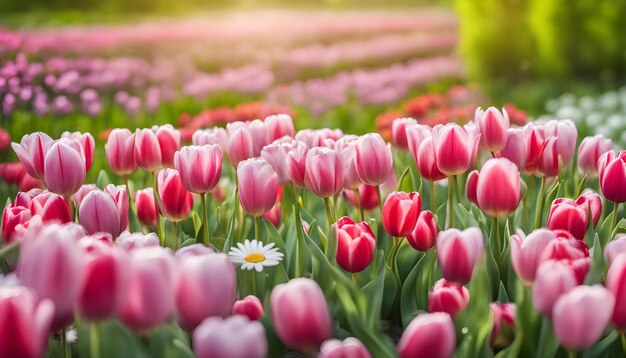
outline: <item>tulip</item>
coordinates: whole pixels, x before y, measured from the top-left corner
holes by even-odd
[[[450,229],[440,232],[437,238],[437,250],[440,267],[443,277],[450,281],[458,282],[463,284],[468,282],[471,278],[474,268],[484,252],[484,245],[481,231],[477,228],[469,228],[463,231],[456,229]]]
[[[120,214],[117,208],[115,200],[108,194],[100,190],[96,190],[89,193],[82,202],[79,208],[79,223],[86,229],[89,234],[93,234],[101,232],[106,232],[111,234],[115,239],[120,233]]]
[[[228,135],[225,129],[220,127],[213,127],[215,128],[206,129],[202,130],[202,129],[197,130],[193,133],[192,140],[192,144],[196,146],[201,146],[209,144],[218,144],[224,150],[228,150]]]
[[[617,234],[613,240],[609,241],[604,250],[604,256],[606,260],[608,265],[612,265],[612,262],[619,256],[626,251],[626,234]]]
[[[263,358],[267,356],[268,347],[264,327],[260,322],[250,321],[244,317],[238,316],[233,316],[226,319],[215,317],[208,318],[201,323],[193,332],[193,346],[195,357],[200,358]]]
[[[81,239],[80,243],[86,253],[84,286],[78,301],[78,310],[82,316],[92,320],[101,320],[114,315],[121,307],[128,293],[129,279],[126,270],[130,263],[128,254],[124,250],[99,241]]]
[[[273,226],[277,228],[280,226],[281,220],[281,208],[279,203],[277,202],[268,212],[262,215],[262,217],[270,222]]]
[[[24,192],[29,191],[32,189],[40,189],[44,188],[43,182],[41,180],[37,179],[36,179],[27,173],[22,177],[22,178],[18,185],[19,190]]]
[[[393,157],[390,149],[382,137],[376,133],[369,133],[359,138],[357,142],[356,148],[355,165],[357,173],[362,182],[371,185],[380,185],[385,182],[393,169]]]
[[[612,262],[609,268],[606,279],[606,288],[615,296],[615,307],[612,315],[611,322],[620,330],[626,329],[626,276],[624,275],[626,272],[626,255],[620,255]]]
[[[215,252],[211,248],[199,243],[197,244],[192,244],[181,248],[175,252],[175,258],[179,261],[183,261],[189,257],[201,256]]]
[[[307,189],[317,196],[326,198],[331,197],[337,194],[343,189],[344,179],[344,166],[339,155],[333,150],[321,147],[317,147],[310,150],[306,157],[306,162],[304,179],[304,183]]]
[[[304,179],[305,177],[306,161],[309,148],[307,145],[302,142],[295,142],[295,143],[291,150],[287,153],[285,166],[286,165],[287,174],[293,183],[301,187],[305,187]]]
[[[421,144],[426,138],[430,138],[432,135],[432,128],[426,125],[416,124],[406,125],[405,131],[405,135],[408,148],[416,164],[417,164],[417,156],[419,148]]]
[[[597,135],[592,137],[585,137],[582,141],[578,149],[578,170],[590,176],[596,175],[598,172],[598,160],[603,154],[613,149],[613,144],[611,139],[606,138],[602,135]]]
[[[444,125],[438,125],[433,128],[432,135],[433,144],[437,166],[440,171],[448,176],[458,175],[467,171],[473,164],[476,157],[481,136],[480,132],[475,134],[473,130],[468,130],[456,124],[451,123]]]
[[[151,247],[131,251],[130,265],[126,269],[126,273],[129,277],[130,285],[127,298],[122,305],[119,314],[120,320],[127,326],[137,331],[143,332],[148,331],[157,326],[165,323],[172,313],[174,305],[175,271],[174,260],[169,250],[158,247]]]
[[[505,217],[515,212],[519,204],[521,197],[521,181],[519,171],[516,165],[506,158],[491,158],[485,163],[479,172],[475,171],[471,172],[467,180],[467,186],[466,191],[468,199],[472,202],[488,215],[493,217],[500,218]]]
[[[417,124],[416,120],[412,118],[397,118],[392,123],[392,141],[394,146],[402,150],[408,150],[409,146],[407,136],[407,128]]]
[[[515,328],[516,324],[516,305],[513,303],[503,303],[495,302],[490,304],[490,311],[493,318],[493,327],[490,336],[490,345],[493,347],[507,347],[513,340],[513,336],[512,332]]]
[[[150,129],[137,129],[135,133],[135,139],[134,152],[136,164],[147,172],[155,172],[162,168],[162,164],[163,160],[159,140],[155,132]]]
[[[373,186],[365,184],[361,184],[358,189],[360,202],[361,206],[364,210],[370,210],[375,208],[379,206],[379,202],[377,193],[376,186]],[[353,190],[344,190],[343,193],[345,197],[347,202],[354,207],[357,208],[359,207],[359,203]]]
[[[120,232],[124,231],[128,229],[128,223],[129,201],[127,190],[125,185],[116,186],[112,184],[106,186],[104,191],[112,197],[115,201],[119,216],[120,228]]]
[[[529,174],[536,174],[538,170],[539,161],[543,151],[548,142],[544,140],[543,127],[542,126],[532,122],[527,124],[524,128],[526,144],[526,163],[524,169]]]
[[[7,184],[12,185],[19,185],[19,184],[27,173],[23,166],[21,162],[13,162],[9,163],[0,163],[0,176]]]
[[[184,188],[179,172],[173,169],[167,168],[158,172],[158,191],[161,202],[161,206],[160,210],[164,217],[173,222],[178,222],[186,218],[190,213],[193,206],[193,195]]]
[[[175,153],[174,160],[175,167],[178,171],[183,184],[187,191],[198,194],[204,194],[213,190],[219,182],[222,172],[222,148],[216,144],[211,145],[199,146],[187,146]]]
[[[138,249],[149,247],[160,247],[160,242],[158,236],[154,233],[145,234],[139,233],[135,233],[123,232],[115,241],[115,245],[129,252]]]
[[[501,112],[494,107],[490,107],[484,112],[480,107],[476,109],[474,121],[478,127],[481,134],[480,147],[490,152],[496,152],[502,150],[505,146],[507,142],[507,131],[509,128],[509,117],[504,107]]]
[[[95,148],[95,141],[93,137],[90,133],[71,132],[62,132],[62,138],[66,138],[75,141],[79,146],[81,152],[84,158],[85,162],[86,172],[90,169],[92,165]]]
[[[137,170],[137,162],[135,158],[135,134],[125,128],[121,129],[117,128],[112,130],[107,139],[105,146],[106,157],[110,168],[116,174],[120,176],[127,176],[133,173]]]
[[[264,124],[267,132],[269,143],[286,136],[293,138],[295,135],[295,130],[292,118],[287,114],[278,114],[269,116],[264,119]]]
[[[10,206],[14,207],[18,206],[22,206],[26,208],[31,208],[32,203],[35,196],[31,193],[27,192],[18,192],[16,195],[15,199],[11,204]],[[40,194],[42,193],[38,193],[36,194]]]
[[[258,119],[256,119],[246,123],[252,137],[253,149],[253,156],[256,157],[260,156],[260,153],[263,147],[271,142],[268,135],[264,122]]]
[[[560,297],[554,306],[552,317],[554,333],[558,341],[565,347],[571,350],[580,351],[587,349],[594,345],[601,337],[611,317],[615,303],[615,298],[611,292],[598,284],[593,286],[579,286],[574,288]]]
[[[589,217],[589,205],[585,202],[580,206],[577,201],[565,198],[558,198],[553,201],[550,211],[547,224],[548,229],[555,230],[561,229],[569,231],[574,237],[580,240],[584,240],[588,225]]]
[[[50,326],[54,311],[54,305],[50,300],[44,299],[37,302],[34,293],[22,286],[10,287],[0,287],[0,316],[2,317],[0,329],[3,339],[0,340],[0,356],[5,357],[38,358],[43,356],[47,342]]]
[[[555,137],[549,137],[545,139],[545,145],[542,150],[537,162],[538,174],[545,177],[553,177],[558,175],[560,165],[564,163],[559,160],[560,156],[557,149],[559,138]]]
[[[408,242],[415,250],[422,251],[426,251],[435,245],[438,232],[438,228],[432,212],[427,210],[421,212],[414,229],[407,237]]]
[[[6,206],[3,212],[2,217],[2,223],[1,236],[2,240],[6,243],[10,243],[15,240],[19,233],[18,225],[25,225],[31,218],[31,212],[26,208],[22,206],[10,207],[12,206]]]
[[[42,219],[43,222],[50,222],[67,223],[72,221],[72,214],[68,202],[63,197],[51,192],[43,192],[33,197],[30,207],[31,215],[39,215]]]
[[[326,341],[322,344],[318,358],[371,358],[371,355],[361,341],[353,337],[349,337],[342,341],[335,339],[331,339]]]
[[[417,167],[420,174],[423,178],[433,182],[443,179],[447,176],[439,170],[435,156],[435,149],[432,138],[426,138],[419,147],[417,155]]]
[[[55,142],[50,146],[45,155],[44,166],[44,181],[47,187],[50,191],[66,197],[70,196],[80,189],[85,179],[86,172],[85,161],[81,153],[64,142]]]
[[[540,265],[537,271],[532,291],[532,301],[535,308],[540,314],[549,318],[552,314],[553,307],[559,297],[573,288],[578,285],[576,277],[570,265],[562,261],[550,260]]]
[[[236,299],[236,273],[234,265],[225,254],[217,253],[211,253],[203,255],[191,257],[179,261],[177,286],[175,292],[176,316],[181,327],[190,331],[196,328],[205,318],[215,316],[225,318],[230,315],[233,304]]]
[[[292,149],[293,145],[290,143],[274,143],[266,146],[262,149],[261,153],[261,157],[268,163],[269,163],[277,174],[278,180],[278,185],[283,185],[289,182],[290,180],[286,164],[288,152]]]
[[[157,138],[161,154],[162,166],[168,168],[174,168],[174,159],[175,153],[179,150],[180,146],[180,133],[178,130],[174,129],[172,125],[168,124],[155,128],[151,129],[154,131],[156,130],[156,138]]]
[[[414,229],[421,211],[422,204],[420,195],[415,192],[410,193],[400,192],[392,192],[387,198],[384,204],[382,214],[382,221],[385,229],[392,237],[407,237]]]
[[[562,161],[562,166],[567,166],[572,159],[576,148],[576,144],[578,135],[576,125],[570,120],[550,120],[544,124],[544,133],[545,137],[555,137],[559,138],[556,144],[556,150]]]
[[[626,202],[626,190],[623,189],[626,187],[626,151],[622,151],[618,154],[611,150],[602,155],[598,161],[598,169],[600,185],[601,190],[606,199],[615,203],[621,203]]]
[[[79,207],[82,201],[86,195],[92,191],[97,190],[99,190],[98,189],[97,185],[93,184],[85,184],[81,186],[81,187],[78,191],[71,196],[75,206]]]
[[[85,267],[84,253],[77,243],[81,233],[69,224],[62,225],[52,224],[34,228],[26,233],[20,252],[17,268],[17,274],[21,283],[34,291],[40,300],[49,299],[54,303],[54,315],[52,328],[56,330],[64,327],[73,321],[73,310],[79,298],[83,288]]]
[[[600,217],[602,213],[602,199],[600,195],[594,192],[590,189],[585,189],[577,199],[576,202],[579,206],[588,205],[589,210],[592,221],[594,228],[598,224]]]
[[[44,161],[49,148],[52,145],[53,141],[48,135],[42,132],[36,132],[22,137],[20,144],[12,143],[12,147],[27,173],[37,179],[44,180]]]
[[[151,228],[155,228],[157,219],[157,205],[156,201],[154,197],[154,190],[150,188],[140,190],[136,191],[135,196],[135,204],[137,213],[137,217],[140,223],[145,226]]]
[[[441,358],[448,358],[453,356],[456,344],[456,334],[453,322],[450,316],[446,313],[440,312],[434,313],[422,313],[412,320],[402,335],[397,347],[398,354],[400,358],[422,357]]]
[[[372,261],[375,251],[376,241],[375,236],[369,225],[363,221],[356,224],[350,217],[342,217],[334,226],[335,236],[337,240],[337,249],[336,260],[340,267],[349,272],[356,273],[365,269]]]
[[[272,291],[270,299],[272,321],[278,337],[290,348],[301,351],[315,350],[326,340],[331,337],[332,322],[323,292],[315,281],[305,278],[291,279],[288,283],[277,285]]]
[[[269,211],[274,205],[277,199],[278,187],[278,178],[276,173],[272,167],[264,160],[260,158],[252,158],[247,160],[240,162],[237,168],[237,176],[239,192],[239,200],[244,210],[251,215],[255,217],[261,216]]]
[[[546,258],[575,260],[588,257],[589,253],[588,246],[584,241],[576,239],[572,234],[565,230],[553,230],[554,235],[556,236],[557,240],[552,241],[546,246],[544,254]]]
[[[230,123],[227,127],[229,137],[227,153],[232,165],[237,167],[240,162],[254,156],[254,148],[252,135],[249,130],[245,125],[237,127],[231,127]]]
[[[255,321],[260,319],[264,314],[264,308],[262,303],[256,296],[251,295],[244,297],[244,299],[236,301],[233,305],[232,310],[233,315],[242,315],[248,317],[251,321]]]
[[[445,279],[441,279],[435,283],[433,290],[428,293],[428,312],[446,312],[453,318],[468,305],[470,297],[468,289],[457,283],[448,281]]]
[[[346,141],[345,142],[343,138],[336,142],[336,150],[340,153],[341,159],[344,164],[344,188],[348,189],[357,190],[362,183],[358,175],[356,165],[356,148],[357,144],[356,141]]]
[[[525,127],[521,128],[509,128],[507,131],[506,145],[499,151],[494,154],[498,158],[506,158],[513,162],[518,168],[518,170],[523,170],[525,167],[527,159],[527,149],[526,147],[530,133],[530,127]]]
[[[534,281],[537,269],[547,258],[544,252],[551,242],[556,240],[556,236],[552,231],[545,229],[537,229],[527,236],[521,230],[517,230],[517,234],[510,237],[511,257],[511,263],[517,275],[525,284],[529,285]]]

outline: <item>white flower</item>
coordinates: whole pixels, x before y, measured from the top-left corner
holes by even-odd
[[[261,242],[254,240],[245,240],[244,244],[238,243],[236,248],[232,246],[229,253],[229,257],[234,263],[241,264],[241,270],[250,270],[254,269],[258,272],[262,271],[264,266],[277,266],[283,257],[283,253],[279,252],[278,248],[274,248],[274,242],[264,246]]]

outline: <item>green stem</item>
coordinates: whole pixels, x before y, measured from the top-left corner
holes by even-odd
[[[353,285],[358,287],[357,277],[356,273],[352,273],[352,281]]]
[[[401,237],[399,238],[392,238],[393,244],[394,245],[390,253],[389,260],[389,266],[395,274],[396,269],[395,260],[395,259],[400,246],[401,246],[402,240],[405,238]]]
[[[160,197],[158,193],[158,179],[156,173],[152,172],[151,174],[153,178],[153,189],[155,200],[157,204],[156,217],[157,231],[157,235],[159,238],[161,246],[165,246],[165,239],[163,233],[163,229],[162,225],[160,212],[159,208],[161,207],[160,202]]]
[[[614,231],[617,225],[618,220],[619,208],[619,203],[615,202],[614,205],[613,211],[612,226],[612,232]],[[607,241],[612,239],[610,236]]]
[[[496,242],[498,253],[497,257],[500,257],[501,253],[501,245],[500,238],[499,225],[499,221],[497,217],[493,217],[492,220],[492,234],[495,230],[495,236],[491,236],[494,237]]]
[[[538,198],[538,205],[539,205],[535,218],[535,229],[539,228],[541,224],[542,213],[544,204],[545,188],[545,177],[541,177],[541,184],[539,193]]]
[[[179,245],[178,230],[178,226],[179,222],[172,222],[173,226],[173,248],[175,252],[177,250]]]
[[[256,272],[254,269],[250,271],[252,274],[252,287],[253,295],[255,296],[257,295],[256,290]]]
[[[381,192],[380,185],[377,185],[376,188],[379,201],[379,205],[381,217],[382,219],[383,205],[383,200]]]
[[[450,228],[454,227],[454,219],[453,198],[453,182],[449,176],[448,185],[448,202],[447,206],[448,214],[448,228]]]
[[[201,199],[202,212],[203,216],[202,218],[203,222],[203,239],[204,245],[208,247],[210,243],[210,239],[209,220],[208,211],[206,205],[206,193],[203,193],[200,195]]]
[[[71,352],[69,344],[69,342],[67,342],[66,335],[66,329],[62,329],[61,334],[61,341],[63,349],[63,357],[66,358],[70,358],[71,356]]]
[[[572,350],[568,350],[568,358],[576,358],[577,356],[577,352]]]
[[[255,234],[255,238],[259,243],[261,242],[260,235],[260,218],[259,216],[255,216],[254,218]]]
[[[432,246],[434,247],[431,250],[431,256],[429,261],[428,280],[428,287],[431,287],[432,285],[432,274],[434,266],[434,263],[437,256],[436,246]],[[418,276],[417,276],[418,278],[420,277]]]
[[[300,209],[297,202],[298,196],[296,190],[295,185],[291,184],[294,200],[294,214],[296,229],[297,238],[296,247],[297,255],[296,253],[296,258],[295,277],[301,277],[302,275],[303,267],[302,248],[304,244],[303,231],[300,213]]]
[[[328,224],[329,230],[330,228],[334,222],[332,217],[330,205],[330,198],[325,197],[324,200],[326,213]]]
[[[455,175],[453,176],[452,176],[455,189],[455,193],[456,195],[457,201],[460,205],[461,202],[461,199],[460,190],[458,182],[458,177],[459,176]]]
[[[101,356],[100,339],[100,331],[99,326],[97,322],[93,322],[90,332],[90,349],[91,357],[94,358],[100,358]]]
[[[354,192],[360,216],[360,221],[363,221],[364,219],[364,213],[363,208],[361,202],[359,188],[353,190],[353,192]]]
[[[129,179],[127,175],[124,175],[122,178],[124,184],[126,188],[128,199],[129,210],[128,211],[128,225],[129,231],[133,231],[130,229],[131,217],[131,206],[133,205],[132,196],[128,185]]]
[[[435,188],[435,184],[434,180],[429,182],[430,186],[430,210],[431,210],[434,215],[436,210],[435,204],[436,206]]]

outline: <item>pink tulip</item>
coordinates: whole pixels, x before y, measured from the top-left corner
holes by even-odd
[[[600,185],[601,190],[606,199],[615,203],[621,203],[626,202],[626,190],[622,189],[626,187],[626,151],[622,151],[618,154],[611,150],[602,155],[598,161],[598,169]]]
[[[574,155],[578,135],[576,125],[570,120],[550,120],[544,124],[544,133],[545,137],[555,137],[559,138],[556,144],[556,149],[558,154],[561,158],[563,167],[568,165],[572,159]]]
[[[612,316],[611,322],[620,330],[626,329],[626,290],[626,255],[620,255],[610,265],[606,278],[606,288],[615,296],[615,305]]]
[[[192,144],[196,146],[201,146],[209,144],[218,144],[224,150],[228,150],[228,135],[225,129],[220,127],[215,127],[208,129],[201,129],[197,130],[193,133],[192,140]]]
[[[490,345],[493,347],[505,347],[511,344],[513,340],[513,335],[508,333],[514,331],[516,324],[516,305],[513,303],[504,303],[494,302],[489,305],[491,314],[493,318],[493,327],[490,336]],[[509,329],[502,329],[506,327]]]
[[[496,152],[496,157],[501,158],[506,158],[513,162],[518,168],[518,170],[524,170],[527,160],[527,148],[528,138],[531,134],[532,129],[529,127],[524,127],[522,128],[508,128],[507,134],[506,145],[500,151]]]
[[[263,147],[271,142],[268,135],[266,126],[265,126],[264,122],[258,119],[256,119],[246,123],[247,127],[250,132],[252,137],[253,149],[253,156],[256,157],[260,156],[260,153]]]
[[[137,162],[135,158],[135,134],[124,128],[123,129],[117,128],[112,130],[107,139],[105,146],[106,157],[110,168],[116,174],[120,176],[127,176],[133,173],[137,170]]]
[[[273,226],[277,228],[280,226],[281,220],[281,210],[280,203],[276,201],[276,204],[266,213],[262,215],[262,217],[270,222]]]
[[[46,154],[53,141],[48,135],[42,132],[36,132],[22,137],[20,144],[12,143],[12,147],[27,173],[37,179],[44,180],[44,163]]]
[[[379,202],[376,187],[365,184],[361,184],[358,189],[359,193],[359,199],[361,206],[364,210],[369,210],[379,207]],[[358,209],[359,204],[357,201],[356,196],[353,190],[344,190],[343,193],[346,200],[349,204]]]
[[[181,179],[186,189],[192,193],[203,194],[207,193],[213,190],[221,178],[222,170],[222,148],[216,144],[211,145],[199,146],[187,146],[175,153],[174,160],[175,167],[180,174]]]
[[[256,296],[250,295],[242,299],[237,301],[233,304],[232,311],[233,315],[242,315],[253,321],[259,320],[264,314],[264,308],[262,302]]]
[[[585,137],[582,141],[578,149],[578,167],[579,171],[590,176],[596,175],[598,172],[598,160],[603,154],[613,149],[613,144],[611,139],[606,138],[602,135],[598,135],[591,137]]]
[[[517,275],[525,284],[529,285],[534,281],[537,269],[547,258],[544,252],[551,242],[556,241],[556,236],[552,231],[545,229],[537,229],[527,236],[521,230],[517,230],[517,234],[510,237],[511,257],[511,263]]]
[[[476,109],[474,121],[478,127],[481,134],[480,147],[490,152],[496,152],[502,150],[505,146],[507,142],[507,131],[509,128],[509,117],[504,107],[501,112],[494,107],[490,107],[484,112],[480,107]]]
[[[179,249],[175,252],[175,258],[179,261],[183,261],[190,257],[201,256],[215,252],[209,247],[205,246],[199,243],[197,244],[193,244],[183,247]]]
[[[554,305],[552,317],[554,333],[558,341],[565,347],[571,350],[580,351],[587,349],[594,345],[601,337],[611,317],[615,303],[615,298],[611,292],[598,284],[593,286],[578,286],[561,296]]]
[[[384,204],[382,214],[382,221],[385,229],[392,237],[407,237],[414,229],[421,211],[422,204],[420,195],[415,192],[410,193],[400,192],[392,192],[387,198]]]
[[[295,142],[291,150],[287,153],[286,160],[286,170],[289,177],[293,183],[301,187],[305,187],[304,178],[305,178],[306,160],[309,149],[307,145],[302,142]]]
[[[148,331],[157,326],[165,323],[172,313],[174,306],[174,289],[176,284],[175,269],[175,262],[169,250],[158,247],[150,247],[131,251],[131,263],[126,269],[126,273],[129,277],[130,285],[127,298],[122,305],[119,315],[120,320],[127,326],[137,331],[142,332]]]
[[[129,283],[129,277],[126,271],[130,263],[128,254],[124,250],[99,241],[89,240],[82,238],[80,243],[86,253],[86,259],[84,285],[78,301],[78,310],[83,317],[92,320],[101,320],[115,315],[122,305],[127,295]]]
[[[331,339],[326,341],[322,344],[318,358],[371,358],[371,355],[361,341],[353,337],[349,337],[342,341],[335,339]]]
[[[448,281],[445,279],[441,279],[435,283],[433,290],[428,293],[428,312],[446,312],[453,318],[468,305],[470,297],[468,289],[457,283]]]
[[[295,135],[295,130],[292,118],[286,114],[278,114],[269,116],[264,119],[264,123],[268,136],[268,140],[270,143],[285,136],[293,138]]]
[[[54,304],[48,299],[37,301],[33,292],[23,286],[5,287],[0,286],[0,332],[2,338],[0,342],[0,356],[5,357],[36,358],[42,357],[44,354],[54,310]]]
[[[422,251],[426,251],[435,245],[438,232],[437,224],[431,211],[421,211],[414,229],[407,237],[408,242],[415,250]]]
[[[86,195],[92,191],[97,190],[99,190],[98,189],[97,185],[93,184],[85,184],[81,186],[81,187],[78,191],[71,196],[71,197],[74,202],[75,207],[79,207],[82,201]]]
[[[526,163],[524,169],[529,174],[536,174],[538,171],[539,160],[548,142],[544,139],[545,137],[543,133],[543,126],[530,121],[524,128],[524,132],[528,132],[524,137],[526,141]]]
[[[156,132],[156,137],[158,142],[161,155],[162,166],[168,168],[174,168],[174,157],[175,153],[179,150],[180,146],[180,133],[178,130],[174,129],[172,125],[167,124],[159,127],[153,127],[152,130]]]
[[[93,137],[90,133],[71,132],[62,132],[62,138],[66,138],[74,141],[78,144],[85,161],[86,172],[91,168],[93,161],[94,154],[95,148],[95,141]]]
[[[390,149],[382,137],[376,133],[368,133],[358,139],[356,147],[355,165],[357,173],[362,182],[371,185],[380,185],[385,182],[393,169],[393,157]]]
[[[435,148],[433,143],[433,139],[429,137],[423,140],[423,141],[419,147],[417,155],[417,167],[420,174],[424,179],[431,181],[437,181],[446,178],[446,174],[442,173],[437,166],[437,162],[435,158]]]
[[[307,189],[317,196],[326,198],[336,195],[343,189],[344,179],[344,166],[339,155],[333,150],[321,147],[317,147],[310,150],[306,157],[306,166],[304,178],[304,183]]]
[[[290,348],[304,352],[317,349],[326,340],[331,337],[332,322],[323,292],[315,281],[305,278],[291,279],[288,283],[277,285],[272,291],[270,299],[272,321],[278,337]]]
[[[392,141],[395,147],[402,150],[408,150],[409,146],[407,136],[407,128],[418,123],[414,118],[397,118],[392,123]]]
[[[353,190],[358,189],[361,184],[363,184],[357,172],[356,163],[356,148],[357,144],[356,141],[346,141],[343,138],[336,142],[335,147],[339,154],[340,154],[341,160],[344,164],[344,189],[351,189]]]
[[[154,190],[150,188],[140,190],[136,191],[135,196],[135,205],[137,213],[137,217],[140,223],[145,226],[151,228],[156,228],[157,212],[157,204],[154,195]]]
[[[542,150],[537,162],[538,172],[539,175],[547,177],[552,177],[557,176],[559,171],[559,167],[564,165],[562,160],[558,151],[558,143],[560,139],[556,137],[549,137],[545,139],[545,145]]]
[[[19,190],[24,192],[29,191],[32,189],[43,189],[44,185],[42,181],[31,176],[27,173],[22,177],[22,178],[18,185]]]
[[[439,170],[443,173],[449,176],[461,174],[467,171],[474,163],[480,142],[481,134],[476,133],[472,130],[468,130],[456,124],[450,123],[445,125],[438,125],[432,129],[432,137],[436,163]]]
[[[193,346],[195,357],[200,358],[263,358],[267,356],[268,347],[264,327],[260,322],[254,321],[250,321],[244,317],[240,316],[233,316],[226,319],[218,317],[210,317],[203,321],[193,332]]]
[[[484,245],[481,231],[477,228],[469,228],[463,231],[456,229],[450,229],[440,232],[437,238],[438,257],[442,276],[448,280],[464,284],[470,280],[478,260],[482,257],[484,250]]]
[[[225,254],[217,253],[212,253],[188,258],[179,261],[177,286],[175,292],[176,316],[181,327],[190,331],[196,328],[205,318],[216,316],[224,318],[230,315],[232,306],[236,299],[236,273],[234,265]]]
[[[603,205],[601,196],[590,189],[585,189],[577,199],[576,202],[579,206],[588,205],[589,211],[592,221],[594,228],[598,224],[600,217],[602,213],[602,209]]]
[[[50,224],[33,228],[27,232],[21,247],[17,268],[17,273],[21,283],[33,290],[40,300],[49,299],[54,303],[54,316],[52,325],[53,329],[63,328],[73,321],[73,311],[83,289],[85,266],[84,251],[78,246],[78,239],[83,235],[69,224],[62,225]]]
[[[30,221],[31,217],[31,212],[26,208],[22,206],[18,206],[14,207],[10,206],[6,206],[3,212],[2,217],[2,223],[1,236],[2,240],[6,243],[10,243],[16,239],[20,232],[19,226],[23,227],[26,223]]]
[[[254,157],[254,149],[253,138],[251,133],[247,126],[244,125],[236,127],[231,124],[227,125],[229,138],[227,151],[231,164],[236,167],[241,161]]]
[[[128,223],[129,201],[127,190],[125,185],[116,186],[112,184],[106,186],[104,191],[112,197],[115,201],[119,216],[120,228],[120,233],[128,229]]]
[[[158,236],[154,233],[143,234],[141,233],[135,233],[123,232],[115,241],[115,245],[123,249],[128,252],[148,247],[160,247],[160,242]]]
[[[239,191],[239,200],[244,210],[249,214],[255,217],[261,216],[271,210],[275,203],[277,198],[278,188],[278,178],[276,173],[272,167],[264,160],[260,158],[252,158],[247,160],[240,162],[237,168],[237,176]]]
[[[553,307],[559,297],[573,288],[578,285],[577,279],[570,265],[562,261],[548,260],[540,265],[539,269],[537,270],[535,280],[533,286],[532,297],[533,305],[540,314],[547,317],[551,317],[552,313]]]
[[[67,223],[72,221],[72,214],[68,202],[62,197],[57,194],[50,192],[43,192],[33,197],[30,207],[31,215],[39,215],[42,219],[43,222],[50,222]]]
[[[50,191],[66,197],[70,196],[80,189],[85,179],[86,172],[85,161],[81,153],[64,142],[55,142],[50,146],[45,155],[44,166],[44,181],[47,187]]]
[[[341,217],[334,226],[335,235],[338,245],[336,257],[337,263],[345,270],[352,273],[356,273],[365,269],[371,262],[374,256],[376,244],[375,236],[369,225],[365,222],[355,223],[350,217]]]
[[[605,247],[604,252],[604,256],[606,260],[608,265],[612,265],[612,262],[619,256],[626,251],[626,234],[617,234]]]
[[[135,139],[134,152],[136,164],[144,170],[150,172],[155,172],[162,168],[162,162],[163,162],[159,140],[155,132],[150,129],[137,129],[135,133]]]
[[[0,163],[0,178],[10,185],[19,185],[19,184],[27,173],[23,166],[21,162],[10,162],[8,163]]]
[[[287,156],[289,152],[293,147],[293,143],[273,143],[264,147],[261,152],[261,157],[268,163],[269,163],[277,174],[278,180],[278,184],[281,185],[288,183],[290,180],[286,163],[287,163]]]
[[[398,354],[400,358],[424,357],[439,358],[449,358],[453,356],[456,344],[456,334],[453,322],[450,316],[446,313],[440,312],[434,313],[423,313],[414,318],[403,333],[397,348]]]
[[[471,172],[467,180],[467,186],[466,191],[468,199],[472,202],[488,215],[494,217],[505,217],[515,212],[519,204],[521,197],[521,182],[519,170],[515,164],[506,158],[491,158],[485,163],[479,172],[475,171]]]
[[[569,231],[574,237],[583,241],[588,227],[589,217],[589,204],[585,201],[579,205],[577,201],[565,198],[558,198],[553,201],[550,211],[547,224],[548,229],[555,230],[561,229]]]
[[[177,222],[186,218],[190,213],[193,206],[193,195],[184,188],[179,172],[174,169],[167,168],[160,171],[157,178],[158,182],[158,190],[161,201],[161,205],[160,210],[164,217],[173,222]]]
[[[95,190],[86,195],[79,208],[79,223],[86,229],[89,234],[95,234],[101,232],[110,233],[115,239],[120,233],[120,215],[115,200],[109,194],[99,190]]]

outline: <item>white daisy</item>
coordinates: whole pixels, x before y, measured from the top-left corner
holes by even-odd
[[[231,247],[229,254],[230,259],[235,263],[241,264],[241,270],[250,270],[254,269],[258,272],[262,271],[264,266],[275,266],[279,264],[283,257],[283,253],[279,252],[277,248],[273,248],[275,243],[272,243],[265,245],[255,239],[256,240],[245,240],[244,244],[237,243],[237,247]]]

